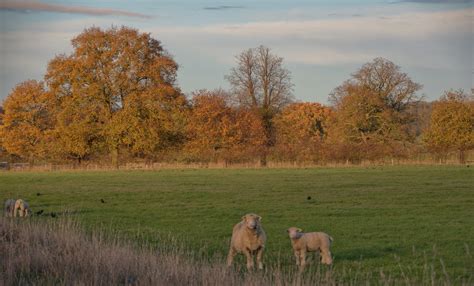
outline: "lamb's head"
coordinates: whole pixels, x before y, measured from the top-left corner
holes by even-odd
[[[261,218],[261,217],[255,214],[246,214],[246,215],[242,217],[242,221],[243,221],[247,228],[254,230],[257,229],[260,224]]]
[[[290,227],[287,231],[290,238],[291,239],[299,239],[303,234],[302,229],[295,227]]]

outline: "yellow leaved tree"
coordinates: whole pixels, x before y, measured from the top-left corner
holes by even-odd
[[[10,154],[15,155],[31,163],[37,158],[44,158],[46,154],[48,139],[48,133],[51,129],[51,124],[50,113],[48,109],[47,96],[42,82],[30,80],[17,85],[6,99],[3,105],[4,113],[2,117],[2,123],[0,126],[0,137],[3,148]]]
[[[457,91],[449,91],[438,101],[434,103],[431,116],[430,125],[427,131],[424,135],[424,140],[427,147],[434,153],[438,155],[441,160],[445,159],[449,152],[458,152],[458,158],[460,163],[465,163],[465,159],[466,151],[470,150],[474,148],[474,100],[468,96],[461,90]]]

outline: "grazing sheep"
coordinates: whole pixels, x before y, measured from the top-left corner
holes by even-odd
[[[29,204],[25,201],[21,199],[17,199],[19,200],[16,200],[14,208],[14,217],[18,217],[16,216],[22,217],[26,217],[30,216],[31,212],[29,208]]]
[[[4,208],[4,216],[7,217],[13,217],[14,215],[15,200],[13,199],[8,199],[5,201]]]
[[[303,233],[301,229],[294,227],[290,227],[287,231],[290,238],[296,259],[296,264],[302,268],[306,265],[306,252],[312,252],[319,251],[321,256],[321,263],[329,265],[333,264],[330,250],[331,243],[333,240],[333,238],[327,234],[322,232],[317,232]]]
[[[250,270],[254,268],[254,259],[253,257],[256,253],[257,259],[258,269],[263,269],[263,252],[265,247],[266,235],[261,224],[261,217],[255,214],[247,214],[241,218],[243,220],[234,226],[231,241],[230,248],[227,259],[227,265],[229,268],[232,264],[234,256],[238,253],[243,253],[247,259],[247,269]]]

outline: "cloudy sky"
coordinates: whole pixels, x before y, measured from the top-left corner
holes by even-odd
[[[469,90],[473,85],[473,9],[471,0],[244,0],[239,1],[185,0],[94,0],[36,0],[0,0],[0,103],[16,84],[27,79],[43,79],[48,61],[58,54],[71,52],[70,40],[85,28],[95,26],[106,28],[112,25],[134,27],[159,39],[180,65],[179,84],[185,93],[204,88],[229,87],[224,77],[235,64],[235,55],[245,49],[264,44],[285,59],[285,65],[291,70],[295,89],[295,96],[300,100],[326,103],[331,90],[348,78],[360,66],[376,57],[384,57],[393,61],[416,81],[424,85],[422,92],[428,100],[436,99],[449,88]]]

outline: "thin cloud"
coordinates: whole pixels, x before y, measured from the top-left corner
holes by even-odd
[[[245,7],[243,6],[233,6],[225,5],[221,5],[219,6],[207,6],[203,8],[206,10],[221,10],[238,9],[242,9]]]
[[[422,3],[438,3],[455,4],[459,4],[472,3],[472,0],[399,0],[401,1],[392,2],[395,3],[405,2]]]
[[[82,6],[68,6],[64,5],[43,3],[38,1],[4,1],[0,0],[0,10],[18,11],[22,12],[27,11],[35,11],[54,12],[61,13],[82,14],[98,16],[116,15],[123,16],[132,17],[147,18],[151,18],[151,16],[139,13],[113,9],[99,8],[88,7]]]
[[[382,18],[378,15],[354,17],[348,14],[345,18],[331,19],[255,22],[227,24],[218,24],[196,27],[185,26],[181,27],[158,27],[150,30],[166,38],[165,42],[174,43],[176,47],[193,45],[201,47],[200,53],[208,54],[224,63],[232,62],[233,58],[229,56],[229,51],[235,52],[262,43],[274,47],[289,63],[327,65],[360,63],[378,56],[384,56],[419,66],[442,68],[448,68],[454,63],[462,65],[466,60],[460,60],[466,53],[465,43],[472,35],[471,25],[473,8],[444,12],[425,12],[400,14]]]

